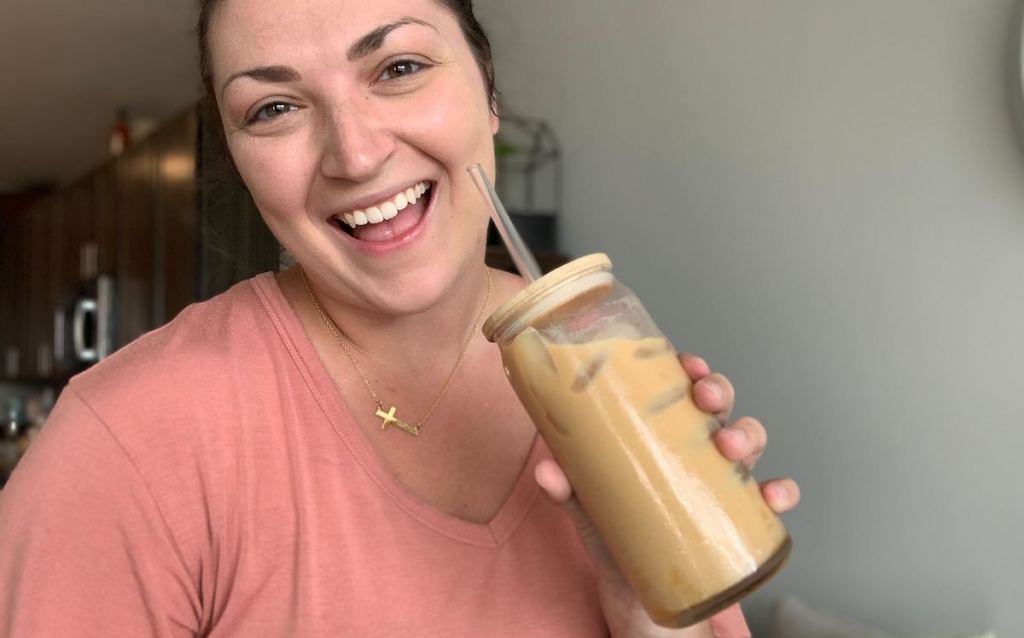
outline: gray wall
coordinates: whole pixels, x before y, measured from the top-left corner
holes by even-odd
[[[993,628],[1008,638],[1021,632],[1024,515],[1018,466],[1024,443],[1024,289],[1024,160],[1011,120],[1007,56],[1017,9],[1011,0],[920,0],[723,2],[716,0],[477,0],[479,15],[492,34],[506,109],[550,119],[563,142],[568,160],[563,243],[574,255],[604,249],[678,345],[702,354],[734,380],[739,392],[738,411],[763,418],[772,441],[758,475],[793,474],[804,486],[804,504],[786,519],[796,542],[789,569],[746,604],[756,635],[765,627],[771,603],[784,592],[906,635]]]

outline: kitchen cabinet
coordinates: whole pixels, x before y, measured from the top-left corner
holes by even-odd
[[[60,190],[37,197],[25,208],[0,207],[0,381],[60,385],[83,366],[72,361],[69,323],[76,298],[101,276],[114,282],[113,346],[120,347],[170,320],[188,304],[214,296],[240,280],[278,267],[279,247],[261,220],[248,192],[231,170],[217,128],[217,115],[201,105],[173,118],[149,137]],[[65,330],[58,330],[57,316],[63,312]]]
[[[7,376],[8,371],[7,360],[7,351],[17,339],[14,333],[13,317],[15,310],[13,303],[15,268],[15,250],[13,213],[4,211],[0,216],[0,377]]]
[[[199,274],[199,298],[207,299],[229,287],[234,283],[262,272],[277,269],[280,260],[278,243],[263,222],[254,203],[227,158],[219,128],[219,120],[215,111],[203,103],[200,107],[197,155],[198,192]]]
[[[24,214],[6,213],[0,221],[0,258],[2,260],[2,270],[0,284],[0,340],[0,370],[6,378],[15,377],[20,374],[23,357],[23,348],[26,341],[25,328],[28,324],[25,314],[27,302],[27,286],[19,280],[19,276],[27,275],[29,264],[27,263],[28,251],[24,245],[29,239],[27,218]]]
[[[26,261],[28,268],[24,301],[26,310],[22,315],[24,344],[22,364],[30,373],[39,376],[49,375],[52,371],[52,342],[49,337],[52,330],[52,321],[47,320],[52,316],[52,304],[49,285],[50,253],[49,230],[52,220],[49,207],[44,205],[40,214],[26,216],[22,221],[25,225],[28,237]]]
[[[38,198],[26,208],[0,212],[0,380],[28,383],[60,384],[82,367],[71,360],[68,323],[76,297],[100,275],[110,276],[116,290],[113,319],[114,346],[121,346],[171,319],[189,303],[214,294],[235,282],[228,277],[215,285],[202,284],[200,239],[202,219],[227,216],[199,206],[198,152],[200,115],[191,109],[172,120],[148,138],[64,188]],[[221,200],[245,198],[244,189],[234,185]],[[265,247],[261,266],[276,260],[276,247]],[[58,331],[56,316],[64,313],[65,330]]]
[[[199,211],[197,197],[197,120],[194,116],[184,120],[177,129],[161,131],[156,138],[158,175],[156,181],[156,217],[154,221],[158,252],[155,256],[155,277],[154,288],[157,294],[154,310],[155,323],[162,324],[174,317],[183,309],[198,298],[197,260],[198,248],[197,219]]]
[[[154,305],[155,290],[154,265],[157,252],[155,229],[155,219],[159,205],[156,199],[157,152],[153,138],[143,144],[137,145],[116,162],[115,235],[117,239],[114,249],[116,267],[114,271],[118,309],[115,324],[115,342],[124,345],[155,326]]]

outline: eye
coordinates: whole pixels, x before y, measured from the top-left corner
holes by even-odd
[[[411,60],[398,60],[387,65],[380,75],[379,80],[391,80],[416,74],[429,65]]]
[[[249,118],[248,123],[254,123],[262,121],[268,121],[291,111],[298,110],[296,106],[288,103],[280,102],[272,102],[261,107]]]

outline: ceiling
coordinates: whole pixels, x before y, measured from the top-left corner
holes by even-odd
[[[138,125],[160,121],[193,103],[201,92],[194,31],[198,0],[0,0],[0,57],[6,70],[0,80],[4,117],[0,117],[0,194],[43,184],[65,185],[109,157],[109,139],[119,108],[125,108]]]

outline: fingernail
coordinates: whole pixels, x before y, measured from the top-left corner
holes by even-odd
[[[722,392],[720,388],[714,382],[707,381],[702,384],[705,388],[713,394],[715,399],[722,400]]]
[[[736,443],[746,443],[748,438],[747,432],[744,429],[735,428],[730,430],[734,439],[736,439]]]
[[[779,500],[784,502],[789,500],[789,490],[785,486],[780,484],[776,484],[771,487],[775,499]]]

